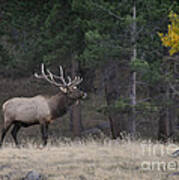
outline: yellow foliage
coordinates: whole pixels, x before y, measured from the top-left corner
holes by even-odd
[[[168,34],[164,35],[163,33],[158,33],[164,46],[169,47],[170,47],[170,55],[174,55],[172,54],[179,52],[179,16],[176,14],[172,12],[169,15],[169,17],[171,22],[172,23],[168,25]]]

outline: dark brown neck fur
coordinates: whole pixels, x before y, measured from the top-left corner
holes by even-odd
[[[52,117],[52,119],[55,119],[64,115],[67,111],[69,106],[73,104],[73,100],[71,100],[71,99],[67,97],[67,95],[61,92],[59,92],[59,93],[55,95],[50,97],[48,102],[50,109]]]

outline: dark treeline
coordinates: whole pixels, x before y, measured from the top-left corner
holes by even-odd
[[[39,70],[40,65],[42,62],[53,69],[57,65],[62,64],[72,76],[79,74],[85,79],[82,87],[90,94],[104,97],[104,103],[95,109],[107,117],[110,125],[111,135],[112,138],[122,138],[123,133],[134,135],[141,133],[152,123],[156,129],[151,128],[152,134],[157,134],[156,138],[164,141],[169,138],[175,137],[179,114],[178,108],[179,98],[178,100],[179,92],[177,88],[179,73],[179,57],[176,53],[173,57],[169,56],[168,49],[164,48],[161,43],[158,32],[167,32],[167,26],[169,22],[168,15],[171,11],[179,13],[179,4],[177,0],[113,0],[109,1],[105,0],[52,0],[37,1],[35,0],[27,1],[18,0],[8,1],[3,0],[0,5],[0,74],[1,78],[19,79],[31,76],[34,72]],[[82,110],[80,105],[71,107],[71,125],[74,135],[79,136],[83,128],[83,123]]]

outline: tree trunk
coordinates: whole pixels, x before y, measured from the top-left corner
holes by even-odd
[[[118,65],[118,62],[114,61],[108,61],[108,62],[105,66],[104,75],[105,79],[104,80],[104,89],[105,97],[107,105],[108,111],[107,109],[107,114],[110,125],[111,134],[113,139],[119,138],[122,139],[122,134],[126,132],[127,130],[127,126],[128,126],[123,113],[118,111],[114,110],[110,107],[114,107],[117,100],[122,96],[128,95],[126,94],[126,90],[123,88],[124,84],[123,82],[126,77],[125,76],[126,72],[127,71],[119,71],[120,62]]]
[[[167,111],[165,107],[162,107],[160,110],[159,115],[158,130],[158,140],[165,142],[166,142],[169,136],[169,119],[167,117]]]
[[[177,116],[176,111],[176,107],[174,103],[169,109],[168,112],[169,110],[169,118],[168,116],[169,120],[169,124],[170,132],[169,137],[173,139],[174,137],[174,132],[175,134],[174,130],[175,132],[174,128],[175,130]]]
[[[71,109],[70,118],[71,118],[72,130],[74,136],[80,136],[81,134],[82,127],[81,118],[81,107],[80,100],[78,104],[72,105]]]
[[[128,79],[130,79],[129,84],[130,82],[129,88],[130,86],[130,96],[131,108],[131,112],[129,114],[129,132],[132,136],[135,135],[136,129],[136,124],[135,119],[136,114],[135,110],[136,100],[136,72],[132,71],[130,74],[130,78]],[[135,61],[137,56],[136,41],[136,7],[135,0],[134,0],[133,9],[133,21],[132,28],[131,39],[133,47],[133,55],[131,59],[131,61]]]
[[[78,103],[77,103],[73,105],[72,104],[70,115],[70,119],[72,131],[74,136],[80,136],[81,134],[82,127],[81,116],[81,104],[79,100]],[[79,69],[79,65],[78,61],[75,60],[73,56],[72,57],[72,65],[71,70],[72,80],[78,73]]]
[[[117,114],[113,112],[112,113],[110,109],[108,111],[108,121],[109,119],[111,133],[112,139],[117,139],[119,137],[121,140],[122,138],[122,132],[120,122],[121,119],[119,118],[119,114]],[[109,82],[107,83],[105,83],[105,94],[107,105],[109,108],[112,104],[113,106],[114,100],[112,98],[111,94],[117,94],[115,93],[114,93],[114,89],[110,88],[111,86],[112,88],[112,84],[109,84]]]
[[[162,106],[159,113],[159,122],[158,126],[159,124],[158,131],[158,140],[165,142],[169,139],[168,138],[172,136],[174,128],[173,125],[174,122],[172,121],[174,120],[173,117],[173,113],[174,113],[172,109],[171,109],[173,106],[169,104],[167,104],[171,99],[170,100],[171,96],[169,87],[165,87],[166,92],[163,94],[162,95],[162,99],[164,99],[160,102],[163,102],[161,106]]]

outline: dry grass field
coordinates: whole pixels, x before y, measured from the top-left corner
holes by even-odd
[[[0,179],[5,180],[21,180],[29,171],[34,170],[44,175],[49,180],[154,180],[179,179],[179,176],[175,173],[179,171],[179,158],[170,157],[170,155],[179,145],[169,143],[164,145],[159,143],[155,143],[140,141],[131,142],[130,140],[121,141],[117,140],[114,141],[106,139],[101,142],[98,140],[80,140],[70,141],[72,140],[61,141],[54,143],[50,142],[44,149],[35,144],[28,142],[24,147],[16,148],[11,144],[5,144],[3,148],[0,149]]]

